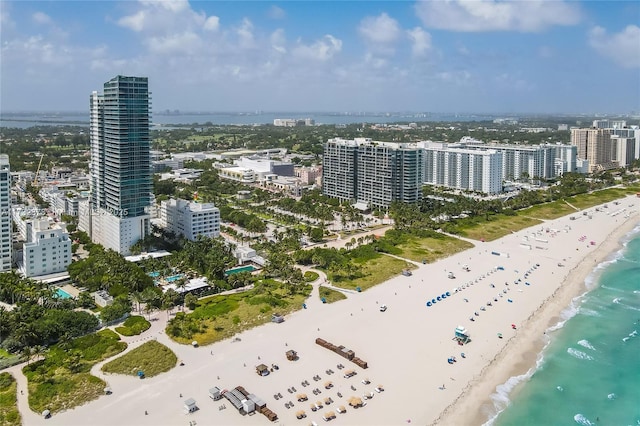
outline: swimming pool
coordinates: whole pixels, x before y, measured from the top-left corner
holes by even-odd
[[[149,272],[147,275],[153,278],[155,278],[159,276],[160,274],[160,272],[156,271],[152,271],[154,272]]]
[[[248,266],[243,266],[235,268],[232,268],[224,272],[226,276],[242,272],[252,272],[258,270],[255,266],[251,265],[246,265]]]
[[[182,279],[184,276],[184,274],[177,274],[175,275],[166,277],[165,280],[165,281],[170,283]]]
[[[62,289],[57,287],[56,292],[57,297],[58,297],[62,299],[72,299],[73,297],[68,293]]]

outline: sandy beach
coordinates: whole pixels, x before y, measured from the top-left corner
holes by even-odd
[[[44,420],[38,414],[25,410],[26,395],[18,396],[24,425],[208,425],[219,424],[254,425],[270,423],[264,415],[241,416],[227,400],[210,400],[208,390],[213,387],[230,390],[239,385],[260,398],[280,417],[275,423],[290,425],[323,424],[323,414],[332,411],[337,415],[330,423],[349,425],[395,425],[402,424],[474,425],[484,423],[494,411],[490,396],[501,383],[532,368],[546,341],[545,331],[560,320],[560,314],[585,288],[585,277],[620,247],[620,239],[640,222],[640,198],[630,196],[597,211],[593,208],[538,225],[491,242],[479,243],[473,248],[432,264],[420,265],[410,277],[398,276],[363,293],[346,292],[348,299],[327,306],[318,300],[316,288],[305,309],[286,317],[285,322],[267,324],[210,346],[196,348],[173,343],[164,333],[166,312],[157,313],[150,330],[129,340],[129,350],[153,338],[170,347],[185,364],[151,379],[102,374],[99,363],[92,372],[107,381],[114,394]],[[317,337],[355,351],[355,355],[369,363],[366,370],[315,343]],[[455,327],[462,325],[468,330],[472,341],[461,347],[453,340]],[[354,409],[348,405],[348,398],[373,393],[365,407]],[[262,363],[280,367],[264,378],[256,374],[255,367]],[[183,401],[194,397],[200,410],[188,415],[183,410]],[[287,361],[285,351],[297,350],[300,360]],[[425,303],[447,292],[452,294],[429,307]],[[310,405],[319,400],[325,407],[313,413]],[[310,399],[299,403],[296,396],[304,392]],[[344,371],[352,369],[358,374],[345,379]],[[305,410],[307,417],[298,421],[297,411]],[[18,377],[18,389],[25,389],[24,378]],[[379,383],[385,387],[383,393],[373,390]],[[451,355],[457,357],[453,365],[446,362]],[[337,407],[346,406],[346,413],[338,414]],[[388,308],[384,313],[378,308],[384,303]],[[333,387],[325,389],[325,382],[332,381]],[[331,396],[333,404],[323,404]],[[291,400],[293,408],[284,407]]]

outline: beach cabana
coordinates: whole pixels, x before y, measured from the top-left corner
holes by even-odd
[[[337,408],[338,413],[342,414],[346,412],[346,408],[342,405]]]
[[[326,381],[324,385],[325,389],[331,389],[329,388],[333,387],[333,385],[331,381]]]
[[[298,410],[300,411],[296,412],[296,417],[297,419],[301,419],[306,417],[306,414],[304,410]]]
[[[192,413],[198,410],[198,408],[196,402],[193,398],[189,398],[184,401],[184,409],[185,413]]]

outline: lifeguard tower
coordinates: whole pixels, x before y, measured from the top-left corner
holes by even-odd
[[[462,326],[458,326],[455,330],[455,334],[454,339],[459,343],[457,344],[463,345],[467,343],[471,340],[468,331]]]

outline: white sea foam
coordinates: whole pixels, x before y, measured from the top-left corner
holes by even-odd
[[[614,303],[615,303],[625,308],[625,309],[632,310],[640,312],[640,308],[623,303],[620,302],[620,299],[614,299]]]
[[[602,314],[599,312],[595,310],[581,307],[579,310],[579,312],[581,315],[593,317],[602,317]]]
[[[591,344],[588,340],[584,339],[579,341],[578,340],[577,344],[583,347],[594,351],[596,350]]]
[[[567,349],[567,352],[574,357],[578,359],[585,360],[593,360],[594,358],[586,353],[571,347]]]
[[[622,299],[619,298],[614,298],[613,301],[613,303],[620,304],[620,300]]]
[[[607,398],[610,400],[612,400],[616,398],[618,396],[614,393],[609,393],[611,394],[608,394]]]
[[[526,373],[518,376],[512,376],[504,383],[496,387],[496,392],[489,397],[493,403],[494,413],[490,415],[487,421],[482,426],[491,426],[495,421],[502,411],[504,411],[510,403],[509,395],[514,388],[519,384],[528,379],[533,375],[535,371],[539,369],[543,363],[544,358],[543,355],[550,342],[548,338],[542,351],[538,355],[535,367],[530,368]]]
[[[564,390],[562,386],[558,386],[555,388],[561,392],[565,391]]]
[[[592,422],[582,414],[576,414],[574,417],[575,422],[580,425],[585,426],[592,426],[596,424]]]

